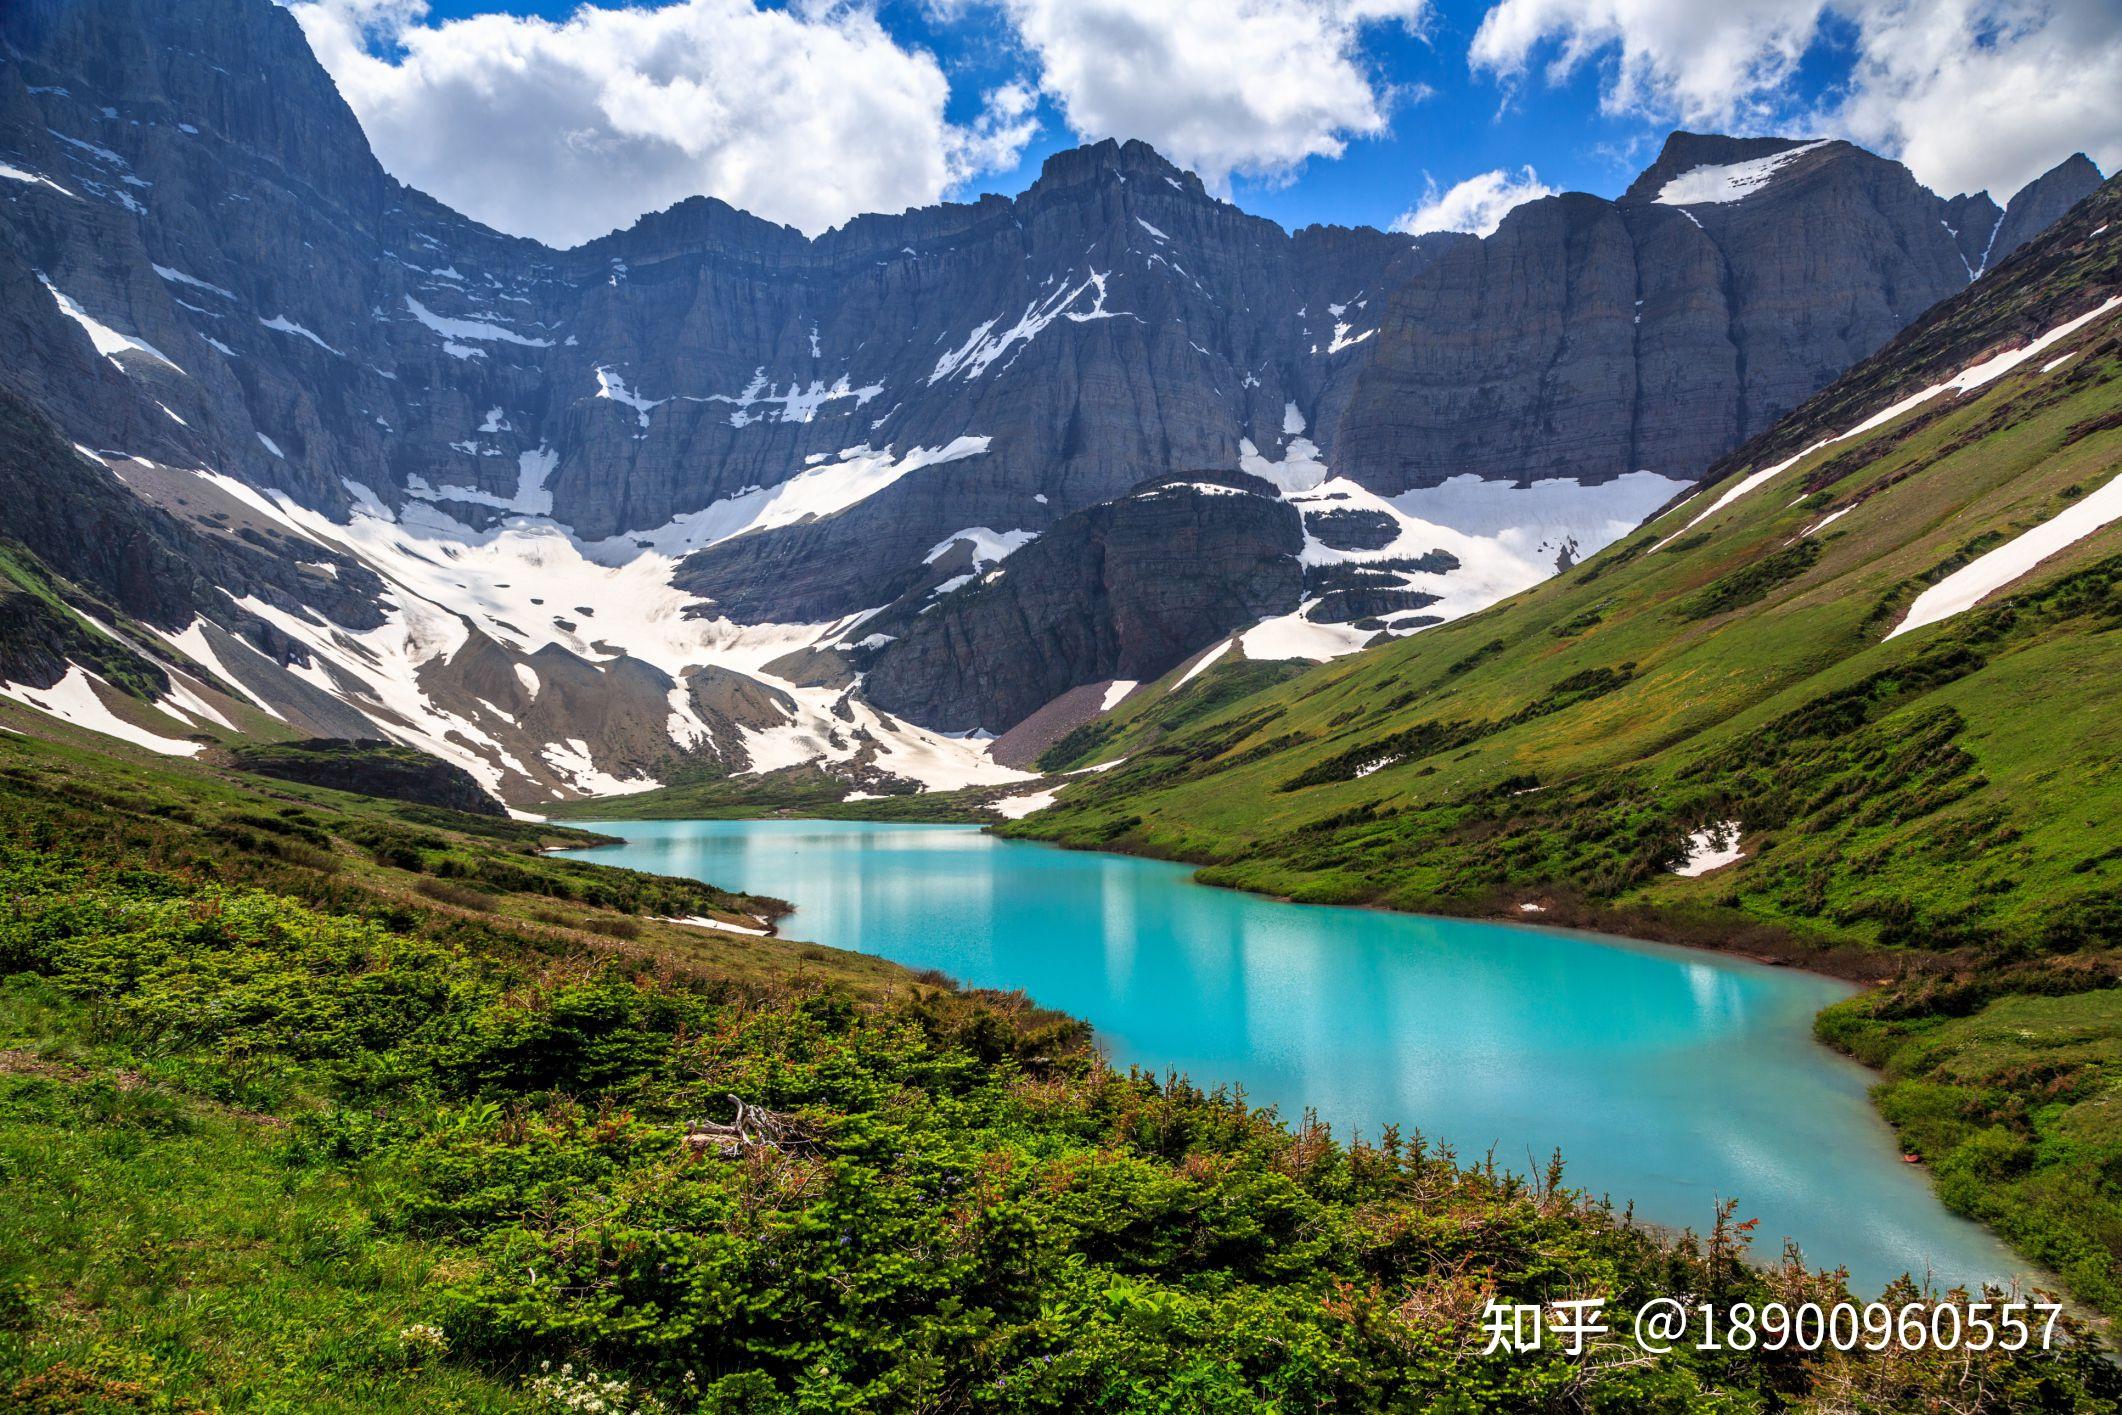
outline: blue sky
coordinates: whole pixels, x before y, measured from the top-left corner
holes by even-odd
[[[2112,171],[2122,150],[2122,7],[2111,0],[1733,0],[1730,20],[1705,20],[1707,0],[875,0],[681,0],[584,8],[570,0],[288,0],[393,171],[490,223],[567,245],[695,191],[816,231],[861,211],[1026,187],[1048,154],[1108,131],[1147,138],[1245,208],[1293,227],[1317,221],[1385,226],[1465,181],[1502,189],[1433,206],[1427,220],[1488,227],[1514,199],[1554,189],[1618,194],[1672,128],[1846,136],[1904,160],[1941,193],[1991,186],[1999,197],[2079,148]],[[1130,70],[1132,51],[1167,56]]]
[[[1427,94],[1402,96],[1393,109],[1390,134],[1353,141],[1339,160],[1311,160],[1292,181],[1233,180],[1232,199],[1246,209],[1292,227],[1318,222],[1387,226],[1421,198],[1426,178],[1446,187],[1483,171],[1531,165],[1549,186],[1612,196],[1653,159],[1669,125],[1635,114],[1601,114],[1597,66],[1584,66],[1566,84],[1520,83],[1509,94],[1494,78],[1468,73],[1467,47],[1488,5],[1477,0],[1451,0],[1435,7],[1419,38],[1397,25],[1376,25],[1363,34],[1364,58],[1390,85]],[[973,14],[938,23],[922,4],[890,3],[877,7],[887,30],[934,53],[954,82],[950,116],[963,121],[978,109],[980,95],[1022,67],[1022,56],[985,16]],[[1052,100],[1041,98],[1041,129],[1016,167],[972,182],[973,189],[1015,194],[1035,179],[1045,156],[1078,144]],[[430,13],[436,21],[496,11],[563,21],[578,8],[578,0],[434,0]],[[1803,102],[1816,97],[1847,64],[1847,51],[1824,44],[1791,94]]]

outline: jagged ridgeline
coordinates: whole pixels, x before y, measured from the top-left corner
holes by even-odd
[[[2038,240],[1715,467],[1706,484],[1603,553],[1496,608],[1283,682],[1236,684],[1215,666],[1167,694],[1143,694],[1047,753],[1053,771],[1118,762],[1063,789],[1054,808],[1006,828],[1042,839],[1144,851],[1207,863],[1203,879],[1311,900],[1520,917],[1745,949],[1894,983],[1824,1014],[1822,1035],[1886,1069],[1885,1108],[1956,1208],[1984,1218],[2110,1311],[2122,1308],[2122,1212],[2112,1178],[2122,1147],[2112,1105],[2122,1024],[2117,958],[2122,942],[2122,776],[2115,692],[2122,666],[2122,186],[2111,180]]]
[[[268,0],[15,0],[0,11],[0,382],[9,460],[41,485],[0,505],[23,584],[79,611],[23,615],[0,640],[0,686],[11,700],[155,751],[187,754],[244,737],[385,738],[445,759],[518,811],[687,782],[720,799],[821,802],[1023,782],[1050,743],[1233,632],[1232,660],[1314,662],[1461,617],[1584,558],[1691,485],[1706,467],[2040,231],[2100,178],[2076,157],[2009,199],[1929,193],[1904,167],[1846,143],[1679,133],[1619,199],[1571,193],[1523,206],[1489,239],[1315,226],[1292,232],[1241,211],[1139,142],[1058,152],[1023,194],[857,218],[814,238],[699,198],[567,251],[487,230],[387,175],[289,12]],[[85,546],[66,529],[86,515],[113,535]],[[1018,734],[999,757],[963,734]]]
[[[2113,800],[2110,684],[2116,620],[2114,482],[2122,441],[2116,302],[2122,294],[2122,195],[2111,182],[1973,290],[1951,300],[1714,469],[1703,486],[1606,551],[1501,606],[1193,714],[1192,700],[1218,692],[1216,664],[1166,694],[1137,694],[1105,726],[1048,752],[1054,770],[1126,760],[1063,791],[1057,808],[1016,830],[1225,860],[1214,876],[1303,897],[1488,908],[1569,893],[1593,902],[1742,902],[1755,915],[1889,943],[2062,937],[2112,897],[2109,851],[2085,825]],[[1730,818],[1742,823],[1746,862],[1712,878],[1675,877],[1693,832]]]

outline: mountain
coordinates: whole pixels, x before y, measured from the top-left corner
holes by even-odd
[[[1344,420],[1342,468],[1380,492],[1432,485],[1468,472],[1503,481],[1531,476],[1600,481],[1639,467],[1688,480],[1968,280],[1934,197],[1903,168],[1844,143],[1721,139],[1681,133],[1617,202],[1572,194],[1518,208],[1489,241],[1453,254],[1422,281],[1401,288],[1382,316],[1389,339],[1363,375]]]
[[[2117,803],[2104,681],[2114,643],[2122,481],[2122,180],[2108,182],[2042,237],[1713,467],[1703,485],[1612,547],[1496,606],[1192,714],[1186,706],[1249,658],[1240,632],[1047,753],[1052,769],[1126,758],[1016,829],[1073,840],[1092,837],[1223,862],[1221,877],[1303,896],[1503,907],[1564,889],[1568,903],[1745,901],[1748,911],[1802,928],[1894,941],[2035,937],[2064,917],[2111,906],[2111,862],[2077,819]],[[1744,861],[1711,880],[1675,875],[1691,833],[1737,818]],[[1979,822],[2018,841],[2007,876],[1968,878],[1952,845]],[[1886,897],[1931,900],[1931,913],[1879,914]]]
[[[1740,949],[1881,984],[1822,1016],[1820,1035],[1884,1069],[1882,1108],[1953,1207],[1989,1223],[2105,1311],[2122,1310],[2122,1137],[2112,1117],[2122,1039],[2122,787],[2114,697],[2122,656],[2122,183],[2112,179],[2041,236],[1714,467],[1701,489],[1598,555],[1485,612],[1264,686],[1220,644],[1205,667],[1144,686],[1060,740],[1041,762],[1061,783],[1040,810],[1002,828],[1046,840],[1167,855],[1204,864],[1203,879],[1308,900],[1499,916]]]
[[[1303,520],[1271,483],[1241,473],[1155,479],[1126,496],[1067,516],[996,569],[964,576],[972,588],[920,605],[904,624],[888,610],[877,619],[880,634],[899,627],[905,636],[884,649],[863,683],[868,697],[889,709],[952,730],[1007,729],[1078,686],[1154,679],[1171,666],[1173,646],[1205,644],[1291,607],[1303,592]]]
[[[2013,195],[1996,227],[1976,271],[1994,267],[2042,233],[2101,182],[2101,173],[2088,157],[2079,152]]]
[[[1932,196],[1898,166],[1846,144],[1680,135],[1620,201],[1571,194],[1520,208],[1491,239],[1313,227],[1292,233],[1240,211],[1138,142],[1057,153],[1025,194],[859,218],[815,239],[699,198],[566,252],[485,229],[386,175],[292,17],[268,0],[19,0],[0,19],[0,382],[38,495],[0,509],[22,619],[0,644],[8,694],[174,752],[233,735],[388,738],[450,760],[518,809],[703,776],[821,767],[858,792],[1024,780],[962,734],[1004,732],[1064,695],[1160,674],[1250,620],[1249,654],[1316,660],[1469,613],[1592,552],[1688,487],[1707,465],[1974,276],[1958,231],[1996,204]],[[1990,236],[2037,228],[2099,175],[2078,158],[2015,197]],[[1157,486],[1176,477],[1251,491],[1192,496],[1186,553],[1159,567]],[[52,500],[90,497],[161,569],[78,544]]]

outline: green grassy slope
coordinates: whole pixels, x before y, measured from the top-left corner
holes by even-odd
[[[1544,1176],[1514,1178],[1395,1134],[1354,1148],[1181,1080],[1113,1072],[1066,1017],[773,939],[735,938],[718,954],[647,929],[627,940],[592,926],[671,907],[690,884],[523,853],[560,832],[175,768],[157,770],[0,737],[0,1409],[58,1411],[996,1411],[2023,1409],[2113,1409],[2122,1383],[2076,1322],[2055,1352],[1877,1355],[1681,1349],[1651,1360],[1624,1346],[1484,1354],[1483,1304],[1603,1295],[1619,1331],[1645,1298],[1684,1291],[1718,1303],[1836,1301],[1841,1282],[1795,1264],[1748,1267],[1742,1224],[1675,1245]],[[730,1120],[734,1095],[763,1110],[740,1142],[699,1127]],[[535,912],[559,901],[584,927],[547,926]]]
[[[907,973],[879,959],[751,932],[788,911],[784,901],[734,894],[707,884],[555,857],[547,849],[605,844],[610,838],[566,826],[519,822],[405,802],[376,799],[145,752],[99,737],[103,750],[9,732],[0,732],[0,821],[29,845],[45,840],[92,848],[96,859],[127,867],[180,870],[222,882],[263,888],[322,908],[365,912],[386,920],[424,919],[482,937],[494,933],[556,950],[654,955],[670,966],[692,966],[747,983],[779,983],[802,975],[874,992],[909,986]],[[0,703],[0,725],[32,717],[28,709]],[[725,932],[672,919],[726,920],[746,932]],[[38,729],[91,737],[45,718]]]
[[[1245,695],[1175,731],[1145,704],[1075,762],[1124,759],[1010,833],[1201,861],[1205,880],[1315,900],[1534,918],[1761,952],[1896,984],[1845,1005],[1822,1024],[1832,1038],[1888,1068],[1890,1116],[1913,1115],[1902,1088],[1935,1084],[2009,1093],[2012,1104],[1967,1102],[1903,1133],[1943,1174],[1963,1161],[1984,1173],[1989,1200],[1947,1184],[1948,1199],[1995,1221],[1999,1202],[2031,1215],[2000,1227],[2110,1310],[2122,1310],[2122,1136],[2113,1105],[2122,1047],[2111,1034],[2088,1052],[2059,1017],[2026,1027],[2036,1051],[2052,1043],[2070,1059],[2019,1065],[1989,1083],[1938,1080],[1944,1054],[1972,1045],[1993,998],[2112,987],[2122,944],[2122,738],[2115,704],[2122,664],[2122,523],[2086,537],[1970,612],[1888,640],[1914,596],[1959,566],[2106,485],[2122,467],[2122,311],[2099,320],[1973,393],[1935,398],[1883,426],[1816,452],[1686,532],[1682,529],[1743,477],[2122,294],[2122,186],[2111,182],[2053,231],[1724,464],[1710,487],[1583,565],[1484,613]],[[1674,874],[1692,830],[1738,820],[1743,861],[1692,879]]]

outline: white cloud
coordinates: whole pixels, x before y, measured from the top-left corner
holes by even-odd
[[[1982,4],[1969,0],[1936,0],[1932,3],[1877,7],[1862,31],[1861,52],[1850,94],[1826,119],[1858,142],[1897,154],[1922,179],[1945,194],[1989,188],[1999,200],[2075,151],[2084,150],[2110,175],[2122,164],[2122,7],[2113,0],[2059,0],[2053,4]]]
[[[1539,62],[1550,81],[1561,81],[1589,63],[1600,70],[1602,108],[1696,127],[1845,136],[1905,160],[1920,179],[1944,193],[1989,187],[1999,199],[2080,148],[2109,172],[2122,162],[2122,7],[2109,0],[1674,0],[1499,0],[1485,15],[1470,49],[1472,67],[1517,83]],[[1788,87],[1830,16],[1853,34],[1854,58],[1847,84],[1816,108],[1792,100]]]
[[[1762,113],[1793,73],[1818,30],[1822,0],[1502,0],[1485,14],[1469,50],[1472,67],[1516,79],[1530,67],[1536,52],[1553,49],[1545,69],[1549,80],[1561,81],[1594,59],[1603,66],[1602,107],[1611,112],[1641,112],[1699,126],[1730,127]]]
[[[1430,179],[1423,201],[1394,222],[1394,229],[1417,234],[1444,231],[1468,232],[1485,237],[1492,234],[1507,213],[1520,204],[1556,194],[1554,189],[1541,182],[1530,165],[1513,174],[1506,169],[1496,169],[1468,178],[1443,191]]]
[[[1393,103],[1415,92],[1394,90],[1369,70],[1360,47],[1366,27],[1391,21],[1414,29],[1426,13],[1427,0],[994,0],[1014,25],[1038,72],[1038,83],[1082,139],[1140,138],[1221,190],[1233,174],[1274,179],[1289,176],[1310,157],[1339,157],[1350,139],[1384,135]]]
[[[929,203],[972,177],[1013,166],[1037,128],[1031,91],[1009,84],[989,95],[985,113],[969,126],[946,121],[949,82],[932,54],[900,45],[865,7],[822,0],[784,10],[759,9],[751,0],[682,0],[653,8],[581,8],[563,23],[496,13],[428,25],[425,0],[297,0],[289,5],[364,126],[380,160],[394,175],[488,224],[560,245],[577,244],[696,193],[716,196],[753,213],[815,233],[856,214]]]

